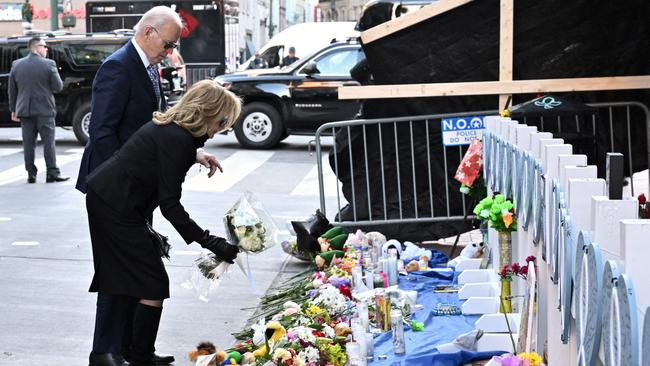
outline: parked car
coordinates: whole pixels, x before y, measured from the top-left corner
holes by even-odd
[[[47,57],[56,61],[59,73],[63,81],[63,90],[55,95],[57,107],[56,122],[58,126],[72,128],[76,137],[82,145],[88,141],[88,126],[90,121],[91,103],[91,90],[94,77],[99,67],[105,58],[124,45],[133,35],[133,31],[125,30],[106,33],[83,34],[55,33],[50,32],[14,37],[0,38],[0,127],[20,127],[16,122],[11,121],[8,100],[8,80],[11,67],[13,61],[24,56],[28,53],[27,44],[30,38],[36,35],[41,36],[46,42],[49,49]],[[171,105],[184,90],[184,67],[182,59],[179,54],[178,57],[170,57],[166,64],[161,65],[161,74],[164,91]]]
[[[350,69],[360,60],[365,57],[359,43],[355,39],[330,44],[288,66],[281,69],[257,69],[219,76],[215,79],[219,84],[229,89],[242,98],[244,104],[240,116],[233,127],[238,142],[245,148],[267,149],[275,147],[279,142],[290,135],[313,135],[319,126],[326,122],[352,119],[358,111],[359,103],[355,101],[338,99],[338,87],[344,85],[359,85],[350,77]]]

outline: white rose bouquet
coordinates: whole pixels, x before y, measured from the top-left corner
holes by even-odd
[[[230,243],[237,246],[244,252],[250,254],[260,253],[277,244],[278,229],[270,216],[262,206],[261,202],[255,198],[251,192],[245,192],[241,198],[227,211],[223,219],[227,238]],[[207,301],[210,293],[217,288],[223,275],[229,267],[229,263],[222,261],[209,251],[204,251],[196,260],[189,277],[183,285],[187,288],[195,290],[201,300]],[[251,277],[250,269],[245,269],[240,256],[236,259],[236,263],[247,276],[251,287],[255,287]]]

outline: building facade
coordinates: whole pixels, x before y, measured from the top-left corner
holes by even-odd
[[[325,0],[323,1],[319,1],[318,8],[320,21],[358,21],[360,15],[363,7],[366,1],[364,0]]]

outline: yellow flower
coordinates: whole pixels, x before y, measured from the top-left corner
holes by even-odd
[[[311,316],[321,314],[323,311],[324,310],[317,306],[312,304],[310,307],[305,310],[305,314],[308,316]]]
[[[542,359],[540,355],[534,352],[530,352],[532,353],[520,353],[517,355],[519,358],[529,360],[531,366],[538,366],[542,363]]]

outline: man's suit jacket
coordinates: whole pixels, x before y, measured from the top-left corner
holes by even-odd
[[[14,61],[10,72],[8,90],[10,111],[15,112],[18,117],[33,117],[37,116],[52,117],[56,116],[56,106],[53,94],[62,90],[63,84],[58,72],[56,64],[53,60],[45,58],[37,54],[30,52],[27,56]]]
[[[158,108],[151,80],[145,67],[133,43],[130,41],[107,58],[100,67],[93,82],[91,109],[91,120],[89,126],[89,140],[85,148],[80,167],[76,188],[85,193],[87,188],[86,179],[87,175],[98,166],[112,156],[141,126],[152,119],[152,115]],[[166,109],[166,103],[160,83],[156,86],[160,89],[162,109]]]

